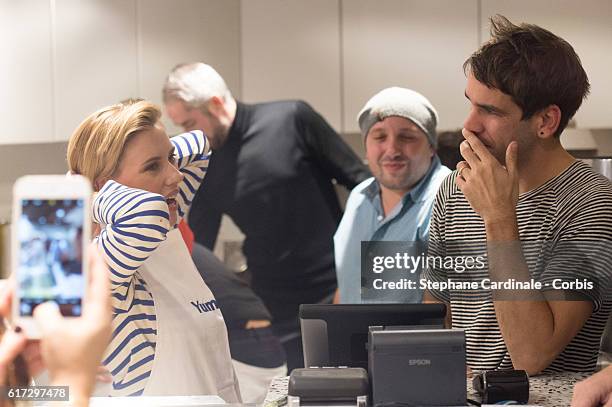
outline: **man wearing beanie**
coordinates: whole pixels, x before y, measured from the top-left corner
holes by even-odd
[[[421,302],[422,293],[419,289],[401,290],[380,290],[374,298],[362,298],[361,260],[361,242],[379,241],[427,242],[432,205],[439,186],[450,170],[441,164],[435,152],[437,115],[436,110],[423,95],[405,88],[393,87],[380,91],[369,100],[358,115],[358,121],[364,140],[368,165],[374,177],[367,179],[353,189],[348,199],[344,215],[334,237],[334,243],[338,291],[335,302],[348,303],[381,302]]]

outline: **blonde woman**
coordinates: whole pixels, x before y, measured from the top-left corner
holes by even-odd
[[[225,324],[211,292],[201,279],[176,226],[186,211],[206,172],[210,155],[208,142],[202,132],[194,131],[168,139],[160,119],[160,109],[145,101],[130,101],[101,109],[86,118],[71,137],[67,154],[70,171],[88,177],[98,192],[93,204],[93,218],[100,226],[100,233],[95,237],[110,270],[113,312],[113,332],[110,344],[103,361],[113,378],[111,396],[144,395],[192,395],[217,394],[229,403],[241,402],[231,362]]]

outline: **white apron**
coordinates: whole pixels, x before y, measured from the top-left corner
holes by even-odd
[[[222,315],[210,290],[204,283],[194,264],[178,229],[174,229],[167,234],[167,238],[152,254],[139,271],[154,299],[157,327],[155,356],[151,375],[148,379],[143,395],[148,396],[191,395],[218,395],[228,403],[240,403],[240,395],[231,360],[226,327]]]
[[[249,365],[236,360],[232,360],[233,365],[239,382],[241,396],[244,404],[263,404],[268,392],[269,386],[274,378],[279,377],[287,376],[287,364],[274,368],[265,368]]]

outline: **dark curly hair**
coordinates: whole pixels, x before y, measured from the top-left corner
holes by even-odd
[[[490,19],[491,25],[491,40],[485,43],[465,61],[463,68],[465,73],[470,73],[480,82],[511,96],[513,100],[522,110],[522,120],[528,119],[541,110],[551,105],[557,105],[561,111],[560,123],[555,133],[555,137],[559,136],[577,110],[589,92],[590,84],[577,54],[569,43],[547,30],[532,24],[515,25],[502,15],[496,15]]]

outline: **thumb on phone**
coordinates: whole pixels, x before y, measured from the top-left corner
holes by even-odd
[[[53,302],[45,302],[34,309],[33,315],[36,322],[41,332],[42,336],[46,336],[55,329],[57,329],[61,326],[61,322],[62,317],[57,304]]]

